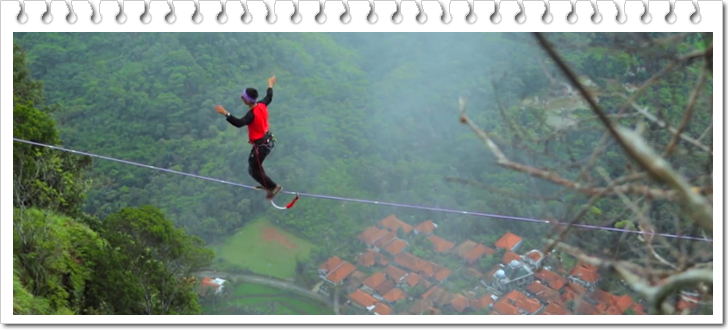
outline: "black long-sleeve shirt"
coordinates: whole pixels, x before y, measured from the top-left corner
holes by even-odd
[[[237,118],[231,115],[227,116],[226,119],[229,123],[236,127],[242,127],[248,125],[254,120],[254,114],[251,108],[242,118]],[[273,89],[269,87],[266,92],[266,96],[260,101],[257,103],[262,103],[268,106],[272,101],[273,93]]]

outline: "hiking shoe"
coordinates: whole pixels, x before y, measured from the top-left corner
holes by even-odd
[[[270,199],[271,199],[276,195],[282,190],[282,187],[279,185],[278,185],[273,189],[268,191],[267,198]]]

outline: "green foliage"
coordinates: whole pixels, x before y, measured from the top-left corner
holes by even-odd
[[[72,216],[79,215],[85,192],[87,188],[82,175],[83,171],[90,166],[90,158],[77,156],[20,143],[14,143],[13,152],[14,206],[50,208]],[[45,144],[55,145],[61,143],[56,127],[56,124],[50,113],[54,108],[46,106],[41,82],[32,79],[26,64],[26,54],[14,43],[13,90],[13,137]]]
[[[624,220],[615,223],[614,227],[620,229],[636,230],[636,228],[633,222],[628,220]]]
[[[13,149],[14,206],[13,213],[13,304],[14,314],[131,314],[199,314],[200,310],[191,282],[183,279],[200,268],[209,265],[213,255],[200,238],[188,235],[178,229],[156,208],[125,209],[101,221],[81,211],[87,185],[82,175],[90,165],[90,158],[76,156],[47,149],[16,143]],[[25,63],[25,54],[15,45],[14,50],[14,84],[13,133],[15,137],[48,144],[61,144],[51,112],[60,108],[44,106],[42,83],[32,79]]]
[[[51,212],[33,208],[34,209],[14,209],[14,217],[13,250],[18,268],[17,272],[21,282],[31,295],[46,299],[50,309],[43,310],[69,314],[82,312],[85,304],[84,292],[87,282],[92,278],[94,266],[102,246],[102,241],[97,234],[86,226],[72,219]]]
[[[25,288],[21,281],[21,276],[14,263],[13,272],[13,315],[31,315],[54,314],[47,300],[39,297],[36,297]]]
[[[139,208],[124,208],[104,219],[102,232],[102,236],[110,246],[100,265],[92,285],[98,300],[105,302],[114,302],[106,312],[114,314],[200,314],[200,308],[196,295],[191,289],[193,285],[183,279],[192,275],[193,271],[209,266],[214,256],[213,252],[205,246],[205,242],[198,237],[187,235],[180,229],[175,228],[159,209],[149,206],[143,206]]]
[[[490,269],[492,267],[500,262],[500,259],[497,258],[495,254],[491,254],[493,255],[487,255],[483,257],[479,260],[478,265],[479,265],[481,270],[485,271]]]
[[[579,163],[590,157],[605,131],[579,96],[565,96],[543,73],[560,76],[550,63],[540,64],[543,54],[526,35],[507,33],[469,34],[204,33],[16,33],[14,50],[14,136],[226,180],[248,184],[246,131],[233,128],[212,110],[219,103],[238,116],[244,114],[239,102],[240,89],[251,86],[263,91],[264,80],[274,70],[278,78],[271,110],[271,128],[279,142],[265,165],[267,172],[287,190],[538,218],[571,219],[574,205],[585,204],[589,196],[501,167],[475,136],[457,121],[457,96],[467,96],[469,116],[486,130],[510,160],[546,170],[584,186],[601,186],[600,176],[592,170],[580,177]],[[212,256],[195,235],[218,247],[254,218],[263,217],[315,244],[307,258],[296,261],[296,280],[316,281],[316,267],[334,254],[351,261],[363,248],[351,242],[360,231],[393,212],[410,225],[430,218],[440,225],[436,234],[457,244],[467,239],[490,245],[508,230],[526,238],[525,248],[540,248],[545,225],[405,209],[393,210],[374,205],[305,198],[287,212],[272,210],[257,192],[106,161],[93,162],[85,158],[14,142],[14,206],[20,210],[53,216],[22,216],[32,227],[16,228],[20,249],[16,254],[20,284],[17,310],[62,313],[196,313],[200,307],[187,283],[164,293],[173,300],[165,304],[160,296],[177,278],[211,262]],[[548,35],[605,109],[612,111],[622,106],[628,85],[640,84],[663,68],[671,57],[706,47],[702,34],[646,52],[625,51],[633,37],[621,44],[613,33],[556,33]],[[690,64],[663,77],[634,101],[660,111],[660,118],[672,124],[680,122],[700,66]],[[580,222],[600,225],[624,218],[622,200],[608,197],[593,205]],[[691,154],[682,143],[671,157],[691,179],[712,171],[710,157]],[[603,231],[583,231],[565,240],[593,253],[619,240],[619,234]],[[434,253],[430,243],[415,235],[408,238],[408,252],[455,270],[460,261]],[[597,160],[613,179],[627,173],[626,158],[617,145],[609,145]],[[711,120],[711,96],[701,95],[685,134],[698,137]],[[58,251],[77,249],[87,260],[79,270],[68,265]],[[644,133],[655,146],[665,146],[673,136],[656,128]],[[57,218],[67,219],[79,232],[58,229],[40,230]],[[652,219],[671,218],[671,205],[654,203]],[[445,175],[485,184],[487,189],[443,182]],[[258,307],[242,306],[240,311],[255,314],[281,310],[281,305]],[[555,130],[567,115],[580,120],[575,130]],[[656,232],[677,232],[674,221],[654,222]],[[484,271],[501,259],[500,253],[479,262]],[[231,266],[234,253],[227,253],[214,266]],[[643,119],[631,117],[619,119],[626,127],[634,127]],[[74,281],[57,284],[56,274],[73,274]],[[22,289],[47,303],[30,304]],[[615,228],[635,228],[630,219],[616,222]],[[570,269],[576,260],[565,256],[562,267]],[[82,235],[82,229],[92,231],[101,243]],[[83,297],[75,297],[71,288],[84,286]],[[535,201],[533,195],[559,197]],[[704,91],[712,90],[712,79],[707,80]],[[40,282],[28,274],[43,274]],[[66,236],[85,238],[76,243]],[[148,294],[155,298],[138,304]]]

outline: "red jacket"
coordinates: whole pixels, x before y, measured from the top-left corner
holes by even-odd
[[[254,117],[252,122],[248,125],[249,139],[249,143],[263,138],[268,131],[269,127],[268,118],[268,111],[267,106],[263,103],[257,103],[252,109]]]

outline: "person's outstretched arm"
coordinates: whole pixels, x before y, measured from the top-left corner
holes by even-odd
[[[267,106],[272,102],[273,92],[272,86],[271,88],[270,86],[267,90],[265,97],[259,102],[262,103],[266,105]]]
[[[228,122],[234,126],[239,128],[250,124],[254,120],[254,115],[252,110],[247,112],[246,115],[241,118],[237,118],[233,116],[222,107],[223,106],[217,105],[215,110],[219,113],[225,115]]]
[[[272,77],[268,79],[268,88],[266,92],[266,96],[259,102],[264,104],[267,106],[272,102],[273,92],[273,86],[275,85],[276,79],[275,75],[272,76]]]
[[[253,112],[254,111],[250,110],[241,118],[237,118],[228,113],[227,112],[226,119],[227,121],[234,126],[239,128],[248,125],[253,122],[254,116]]]

